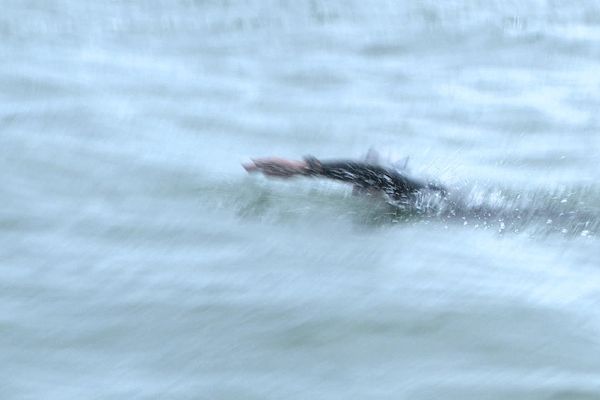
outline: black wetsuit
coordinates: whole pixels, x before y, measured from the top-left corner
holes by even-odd
[[[438,191],[444,196],[446,192],[444,188],[431,183],[424,183],[405,176],[399,172],[394,170],[385,168],[379,165],[362,162],[340,160],[332,161],[321,161],[312,156],[304,157],[309,167],[307,171],[307,176],[320,176],[353,184],[357,187],[368,191],[373,190],[382,191],[393,200],[402,201],[410,199],[420,191],[424,189],[430,189]]]

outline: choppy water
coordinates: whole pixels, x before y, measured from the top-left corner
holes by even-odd
[[[123,398],[178,399],[600,399],[600,185],[600,5],[593,1],[447,2],[425,1],[149,1],[3,0],[0,15],[0,178],[0,398],[7,399]],[[359,157],[372,145],[391,161],[408,155],[413,174],[435,178],[451,189],[451,201],[441,204],[423,200],[415,210],[399,211],[379,202],[351,196],[349,187],[310,179],[284,182],[246,176],[239,163],[251,156]]]

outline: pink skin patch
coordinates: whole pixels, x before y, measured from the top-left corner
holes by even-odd
[[[253,159],[251,163],[247,163],[241,164],[248,173],[261,172],[267,176],[284,178],[303,173],[308,166],[306,162],[302,161],[290,160],[280,158],[273,157],[269,158]]]

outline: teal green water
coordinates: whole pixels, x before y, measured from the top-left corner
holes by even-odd
[[[600,7],[594,2],[273,1],[11,1],[3,1],[0,16],[0,290],[0,398],[9,399],[568,399],[600,399],[600,192],[598,166],[600,159]],[[419,203],[417,212],[397,211],[380,202],[352,196],[349,186],[316,180],[273,181],[246,175],[239,163],[255,156],[359,158],[372,146],[391,162],[410,156],[409,167],[414,175],[435,178],[451,189],[451,204]]]

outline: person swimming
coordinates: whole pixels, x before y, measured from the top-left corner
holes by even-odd
[[[288,178],[295,176],[320,177],[353,184],[354,193],[364,193],[372,195],[379,193],[385,194],[391,201],[403,203],[409,202],[422,191],[432,190],[445,197],[447,192],[445,188],[433,183],[420,181],[407,176],[398,170],[382,166],[377,163],[375,154],[370,150],[365,161],[341,160],[322,161],[312,156],[307,156],[302,160],[290,160],[274,157],[255,159],[250,163],[242,164],[249,173],[259,172],[269,177]]]

